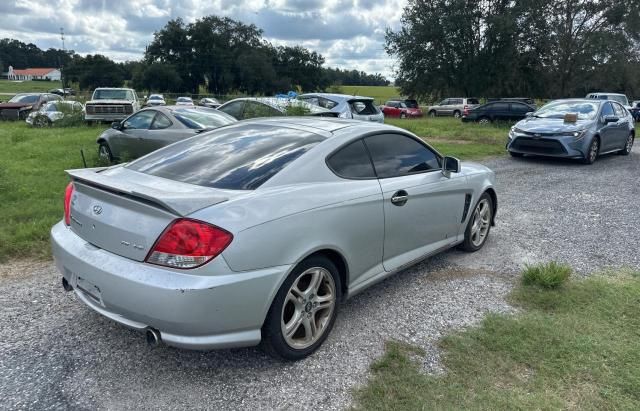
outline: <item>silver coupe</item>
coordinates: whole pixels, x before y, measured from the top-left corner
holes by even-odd
[[[95,311],[123,325],[145,332],[147,341],[191,349],[207,349],[255,345],[261,342],[269,353],[288,360],[304,359],[321,345],[332,328],[341,302],[388,276],[431,255],[456,246],[468,251],[478,251],[486,242],[498,208],[493,172],[484,166],[445,157],[410,132],[394,127],[368,122],[330,118],[283,117],[243,121],[175,143],[127,164],[106,168],[67,170],[71,180],[65,192],[64,218],[51,231],[53,253],[65,290],[75,290],[76,297]]]

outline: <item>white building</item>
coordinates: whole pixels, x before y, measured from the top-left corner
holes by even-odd
[[[44,80],[61,81],[61,74],[60,70],[53,68],[36,68],[18,69],[14,69],[10,66],[6,77],[10,80]]]

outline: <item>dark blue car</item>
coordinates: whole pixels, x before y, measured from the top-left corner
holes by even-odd
[[[519,157],[527,154],[580,159],[587,164],[592,164],[600,154],[615,152],[627,156],[631,151],[635,136],[634,119],[626,108],[614,101],[590,99],[567,99],[550,102],[533,113],[528,113],[526,118],[510,129],[507,149],[512,156]]]

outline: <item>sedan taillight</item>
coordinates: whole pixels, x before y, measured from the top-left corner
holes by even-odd
[[[467,116],[469,113],[469,108],[468,106],[464,106],[463,111],[463,115]]]
[[[196,220],[182,218],[176,220],[169,225],[160,236],[145,260],[148,263],[176,268],[189,269],[198,267],[208,262],[220,254],[232,241],[233,235],[227,231],[213,225]]]
[[[71,202],[74,190],[74,186],[72,182],[70,182],[67,186],[65,190],[64,201],[64,220],[66,225],[69,226],[71,221],[71,217],[70,213],[71,209]]]

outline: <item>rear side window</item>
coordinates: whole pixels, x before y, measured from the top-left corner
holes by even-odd
[[[341,177],[357,179],[372,178],[376,177],[370,158],[362,140],[357,140],[338,150],[327,159],[327,163],[334,173]]]
[[[221,129],[184,140],[154,152],[129,164],[127,168],[143,173],[186,183],[222,189],[241,190],[252,190],[257,188],[293,161],[325,139],[321,136],[299,130],[256,124],[246,124],[241,126]]]
[[[615,113],[615,115],[621,118],[622,117],[626,116],[625,110],[623,107],[616,103],[610,103],[613,105]]]
[[[479,104],[479,100],[475,98],[471,98],[467,99],[467,104],[471,104],[474,105]]]
[[[172,123],[165,115],[159,112],[156,115],[155,119],[152,124],[151,129],[156,130],[164,129],[169,127],[173,124]]]
[[[502,111],[508,111],[509,109],[509,103],[493,103],[491,110]]]
[[[281,116],[285,114],[269,105],[258,102],[252,101],[247,101],[243,112],[242,119],[248,119],[262,117]]]
[[[352,113],[360,115],[370,115],[377,114],[378,112],[372,101],[368,100],[363,100],[361,101],[354,101],[350,102],[350,105]]]
[[[371,155],[378,178],[394,177],[424,172],[441,168],[440,161],[440,157],[426,146],[410,137],[398,134],[382,134],[365,138],[366,145]]]
[[[244,101],[237,101],[229,103],[217,109],[237,119],[241,119],[244,103]]]

